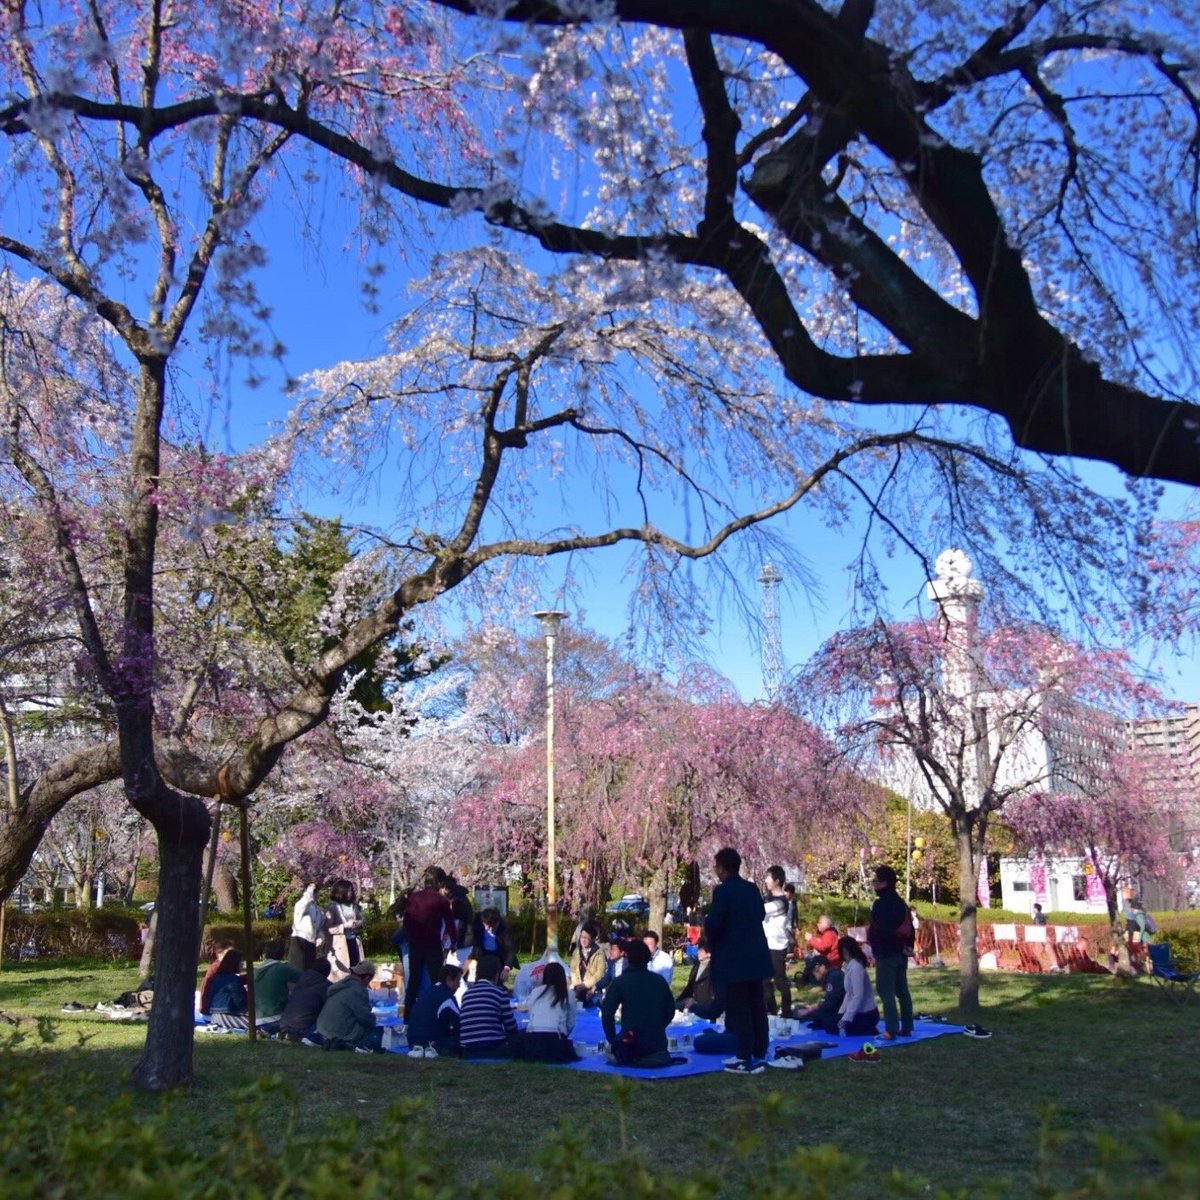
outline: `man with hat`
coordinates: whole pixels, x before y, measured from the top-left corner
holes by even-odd
[[[365,958],[350,967],[350,974],[330,987],[323,1007],[317,1020],[317,1031],[324,1040],[325,1048],[353,1050],[366,1053],[380,1050],[382,1030],[377,1028],[368,993],[370,982],[375,973],[375,964]]]

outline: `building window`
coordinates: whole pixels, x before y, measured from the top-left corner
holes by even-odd
[[[1028,892],[1030,889],[1030,883],[1026,880],[1013,880],[1011,886],[1012,892]]]

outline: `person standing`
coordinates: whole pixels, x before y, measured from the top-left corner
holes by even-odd
[[[786,970],[786,961],[791,942],[791,932],[788,922],[788,898],[784,886],[786,876],[781,866],[771,866],[766,873],[765,880],[766,892],[763,898],[765,915],[763,925],[773,969],[773,978],[766,983],[765,997],[768,1014],[776,1014],[775,990],[779,992],[778,1013],[785,1018],[790,1018],[792,1007],[790,985]]]
[[[340,879],[331,884],[330,901],[325,913],[325,928],[328,944],[328,956],[331,961],[331,982],[336,982],[347,977],[354,966],[362,959],[361,938],[362,924],[362,911],[357,901],[356,886],[350,880]]]
[[[910,1036],[913,1028],[913,1009],[907,981],[907,959],[913,933],[907,905],[897,892],[897,874],[889,865],[876,866],[873,879],[873,886],[877,896],[872,908],[868,937],[876,965],[876,989],[884,1011],[885,1032],[880,1035],[881,1040],[894,1040],[896,1036]],[[899,1018],[896,1012],[899,1001]]]
[[[719,882],[714,891],[705,924],[705,934],[712,949],[714,986],[725,988],[726,1027],[735,1037],[737,1048],[736,1059],[725,1066],[727,1071],[738,1074],[759,1074],[764,1071],[768,1042],[768,1026],[763,982],[772,975],[772,963],[763,926],[765,911],[762,897],[754,884],[740,876],[741,856],[734,848],[726,847],[717,852],[714,863]]]
[[[313,966],[316,960],[317,944],[321,939],[325,925],[325,915],[316,899],[316,883],[309,883],[293,908],[292,928],[287,961],[299,974]]]
[[[440,978],[447,950],[454,940],[455,920],[449,901],[440,890],[446,874],[437,866],[429,866],[424,875],[422,888],[412,893],[405,908],[403,924],[409,943],[409,969],[405,992],[405,1012],[411,1011],[422,988],[424,977],[433,986]]]

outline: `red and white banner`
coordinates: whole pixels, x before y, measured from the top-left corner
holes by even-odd
[[[987,858],[985,854],[981,854],[980,859],[977,892],[977,896],[979,907],[990,908],[990,891]]]

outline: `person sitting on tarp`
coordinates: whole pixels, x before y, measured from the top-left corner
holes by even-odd
[[[831,965],[824,955],[815,955],[808,965],[807,971],[814,982],[824,987],[824,995],[819,1004],[807,1007],[793,1014],[797,1019],[807,1021],[811,1028],[832,1034],[838,1032],[839,1016],[845,995],[844,971]]]
[[[571,955],[569,980],[578,1002],[586,1007],[595,1003],[597,991],[602,991],[607,972],[606,954],[599,944],[599,930],[594,922],[586,922],[578,931],[575,948]]]
[[[329,981],[332,965],[327,957],[314,960],[313,965],[303,971],[291,992],[280,1018],[280,1033],[284,1040],[294,1042],[308,1041],[319,1044],[321,1040],[316,1028],[318,1018],[323,1007],[330,987]]]
[[[244,961],[242,953],[234,947],[224,952],[205,989],[202,988],[200,1010],[212,1026],[225,1029],[244,1030],[248,1028],[248,1006],[242,971]]]
[[[263,961],[254,969],[254,989],[256,1018],[264,1034],[278,1029],[280,1018],[292,989],[299,979],[301,972],[283,960],[284,946],[282,940],[272,939],[265,944]]]
[[[702,936],[697,941],[697,960],[692,966],[685,986],[676,1000],[676,1008],[682,1011],[693,1010],[698,1006],[711,1005],[715,999],[715,992],[711,970],[711,951],[706,937]]]
[[[363,959],[352,965],[348,976],[334,983],[330,988],[317,1021],[317,1028],[327,1049],[374,1051],[381,1049],[382,1030],[377,1028],[368,993],[369,984],[375,973],[375,965],[371,960]]]
[[[627,943],[625,950],[625,969],[606,990],[601,1010],[603,1028],[613,1060],[620,1065],[644,1067],[668,1066],[671,1061],[667,1046],[666,1029],[675,1015],[675,1002],[669,986],[663,978],[648,970],[651,954],[644,942],[635,940]],[[619,1007],[621,1011],[621,1031],[618,1037],[615,1018]]]
[[[453,964],[446,964],[442,968],[438,982],[420,994],[411,1014],[407,1018],[407,1030],[408,1044],[413,1050],[420,1049],[425,1052],[422,1056],[458,1055],[459,1051],[460,1012],[456,994],[463,976],[463,969]],[[432,1048],[434,1055],[427,1053]]]
[[[467,1058],[506,1058],[512,1055],[516,1023],[512,1012],[509,993],[497,983],[501,968],[500,960],[495,954],[486,953],[474,960],[476,979],[467,989],[461,1001],[459,1035],[462,1054]]]

